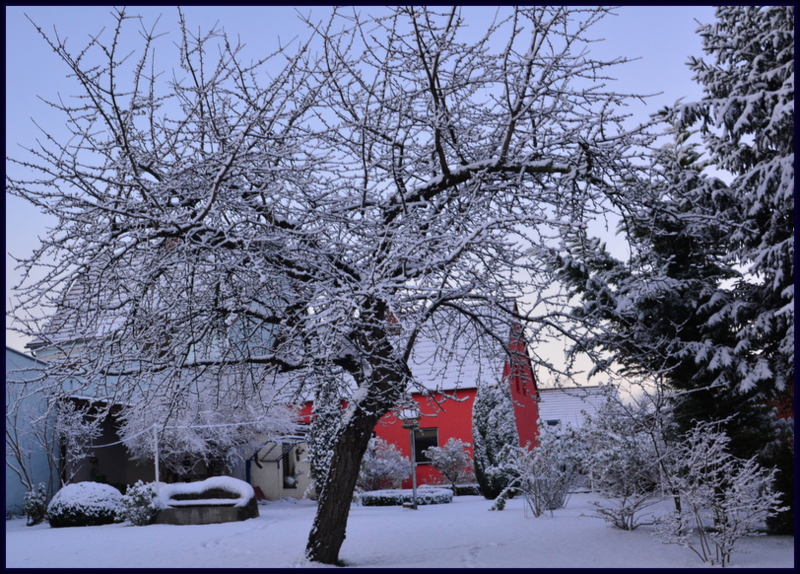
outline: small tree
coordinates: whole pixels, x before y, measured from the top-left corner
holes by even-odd
[[[496,470],[500,461],[499,456],[505,446],[518,446],[519,440],[513,408],[508,388],[504,386],[479,386],[473,407],[474,471],[482,496],[493,501],[509,483],[506,475]]]
[[[443,476],[451,484],[454,494],[456,491],[456,486],[458,482],[467,478],[473,466],[473,463],[468,450],[470,443],[465,443],[459,439],[450,438],[447,442],[444,447],[430,447],[422,452],[427,456],[434,468],[440,472]]]
[[[409,459],[402,456],[395,446],[378,437],[371,439],[363,458],[357,486],[362,490],[369,491],[393,488],[398,488],[404,479],[409,477],[413,469]]]
[[[702,561],[717,565],[729,564],[734,545],[741,538],[758,532],[764,525],[767,518],[784,509],[778,507],[780,494],[772,488],[776,470],[762,468],[754,458],[743,460],[732,456],[728,451],[730,437],[718,430],[720,423],[700,423],[686,435],[685,440],[678,448],[676,475],[671,478],[671,484],[679,490],[683,512],[674,512],[659,519],[659,534],[664,542],[685,545],[698,555]]]

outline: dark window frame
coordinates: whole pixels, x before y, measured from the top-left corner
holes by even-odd
[[[416,464],[430,464],[430,460],[421,452],[430,447],[439,447],[438,434],[438,427],[432,428],[422,428],[414,430]]]

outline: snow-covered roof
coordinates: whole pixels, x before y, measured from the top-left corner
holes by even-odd
[[[592,415],[597,410],[604,399],[599,386],[588,386],[586,387],[544,388],[540,388],[539,416],[543,422],[552,421],[559,421],[562,425],[569,424],[576,427],[582,426],[583,420],[582,410]]]
[[[448,343],[440,343],[429,337],[422,337],[417,340],[409,361],[409,366],[418,384],[429,390],[450,390],[468,388],[474,388],[480,384],[495,384],[501,378],[505,355],[501,346],[472,341],[468,343],[464,338]]]

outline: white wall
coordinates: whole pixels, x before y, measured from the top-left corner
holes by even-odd
[[[263,458],[276,458],[266,454],[272,444],[263,447],[258,454],[260,469],[253,460],[250,468],[251,478],[251,486],[259,486],[268,500],[276,500],[282,498],[302,498],[311,483],[309,476],[310,467],[307,461],[307,443],[301,442],[293,447],[286,457],[276,462],[269,462]],[[287,487],[284,483],[284,467],[288,462],[290,473],[294,475],[296,480],[296,487]]]

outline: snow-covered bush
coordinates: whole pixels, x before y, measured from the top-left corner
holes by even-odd
[[[433,467],[442,474],[442,475],[451,485],[454,493],[456,493],[456,484],[460,481],[468,480],[473,476],[472,471],[472,461],[467,450],[471,445],[460,440],[461,439],[450,438],[446,443],[444,447],[430,447],[423,452],[428,458]]]
[[[508,497],[515,492],[521,493],[527,506],[537,518],[547,511],[552,511],[565,505],[570,487],[574,483],[577,472],[576,460],[568,448],[573,444],[570,433],[554,432],[541,432],[538,446],[533,449],[508,446],[501,455],[501,461],[498,469],[508,477],[509,485],[497,498],[491,510],[502,510]]]
[[[519,441],[514,412],[509,390],[507,386],[484,386],[479,386],[473,407],[473,429],[474,471],[477,482],[484,497],[491,500],[495,499],[508,485],[508,477],[497,469],[500,453],[506,445],[518,445]]]
[[[125,517],[130,520],[133,525],[140,526],[150,524],[155,517],[158,511],[158,505],[156,499],[156,492],[153,483],[144,483],[140,480],[133,485],[128,487],[126,493],[122,498],[122,502],[125,508],[124,513]]]
[[[122,494],[115,488],[106,484],[91,482],[81,482],[67,485],[57,492],[49,504],[47,511],[47,519],[51,527],[86,526],[109,524],[124,519],[124,507],[122,503]]]
[[[777,512],[780,495],[773,488],[775,469],[763,469],[754,459],[741,460],[726,452],[731,439],[718,429],[719,423],[700,423],[686,435],[677,452],[676,476],[670,477],[671,486],[680,494],[681,508],[658,520],[658,532],[663,542],[683,545],[691,549],[705,562],[722,565],[729,563],[734,544],[742,537],[756,533],[765,525],[766,518]]]
[[[605,500],[591,503],[596,507],[595,515],[624,530],[633,530],[644,524],[651,524],[653,517],[641,513],[659,501],[662,494],[661,479],[664,474],[665,460],[669,455],[669,448],[662,440],[660,430],[665,423],[665,413],[652,409],[652,404],[647,402],[631,405],[624,404],[611,395],[594,416],[585,416],[585,422],[580,431],[580,440],[587,446],[581,462],[584,469],[590,473],[594,487]]]
[[[371,439],[362,461],[361,470],[357,485],[362,491],[373,491],[391,488],[399,488],[403,480],[409,477],[412,471],[412,466],[409,459],[402,456],[395,446],[378,437]]]
[[[27,525],[32,526],[41,523],[45,518],[47,510],[47,501],[46,488],[44,483],[39,483],[36,489],[28,491],[24,497],[24,511],[27,518]]]
[[[368,492],[364,492],[358,495],[360,501],[363,506],[399,506],[405,503],[412,503],[414,499],[413,490],[380,490]],[[454,494],[453,491],[447,488],[437,488],[430,487],[417,489],[416,500],[418,505],[425,505],[442,504],[451,502]]]

